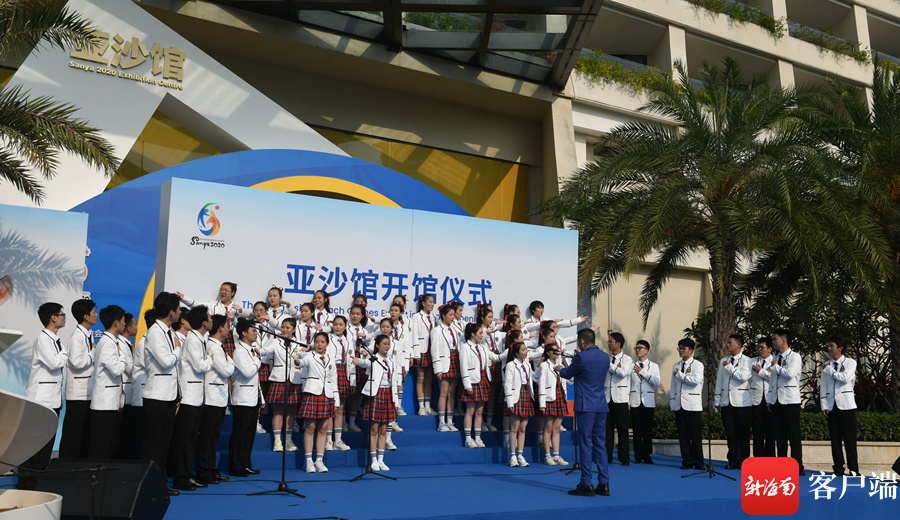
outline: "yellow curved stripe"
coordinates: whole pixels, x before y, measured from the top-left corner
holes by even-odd
[[[387,197],[369,188],[344,180],[318,176],[294,176],[270,180],[250,186],[254,188],[288,193],[299,191],[320,191],[347,195],[370,204],[391,207],[402,207]],[[138,331],[135,338],[135,345],[147,330],[143,318],[144,312],[152,307],[154,298],[155,270],[148,284],[141,305],[140,314],[134,317],[138,323]]]

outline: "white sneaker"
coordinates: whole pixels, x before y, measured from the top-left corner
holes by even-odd
[[[447,425],[445,424],[441,424],[437,427],[437,431],[440,432],[449,432],[451,431]]]
[[[560,432],[564,432],[568,430],[564,427],[565,426],[560,425]]]
[[[452,423],[447,424],[447,426],[451,432],[457,432],[459,431],[457,427],[451,422]]]
[[[509,460],[509,466],[512,467],[517,467],[519,466],[517,457],[514,455],[512,455]]]
[[[554,456],[554,459],[556,463],[556,465],[563,466],[568,466],[570,462],[565,461],[561,456]]]
[[[314,473],[316,472],[316,468],[314,462],[311,460],[307,460],[305,469],[306,473]]]
[[[545,465],[553,466],[557,465],[557,463],[552,455],[545,455],[544,460]]]
[[[378,463],[381,471],[385,472],[390,471],[390,469],[383,461]]]
[[[339,440],[339,441],[334,442],[334,449],[340,451],[347,451],[351,449],[343,440]]]
[[[273,444],[272,451],[275,452],[282,452],[284,449],[282,442],[280,438],[275,438]]]
[[[479,448],[485,448],[485,445],[483,441],[480,437],[479,437],[475,439],[476,446]]]
[[[476,448],[478,447],[477,443],[470,437],[466,439],[465,446],[467,448]]]
[[[395,432],[402,432],[404,431],[395,420],[392,424],[392,431]]]
[[[397,446],[391,441],[386,439],[385,448],[388,450],[394,451],[397,450]]]
[[[417,415],[422,416],[428,416],[431,414],[429,414],[427,409],[423,407],[420,407],[417,413]]]
[[[326,440],[325,447],[325,451],[333,451],[333,442],[329,439],[330,440]]]
[[[408,414],[401,408],[403,407],[398,407],[397,410],[397,415],[400,416],[405,416]]]
[[[529,464],[525,459],[523,455],[519,455],[517,456],[518,462],[520,467],[527,467],[530,465]]]
[[[357,433],[362,431],[360,427],[356,425],[355,421],[348,421],[345,426],[347,430],[348,431]]]
[[[509,442],[508,438],[503,440],[503,448],[509,448]]]
[[[256,433],[266,433],[266,431],[264,427],[258,422],[257,421],[256,429]]]
[[[376,472],[380,471],[381,470],[381,466],[378,462],[377,460],[373,460],[370,465],[370,467],[371,471]]]
[[[329,469],[325,466],[323,461],[319,460],[317,460],[314,464],[314,468],[316,472],[321,473],[327,473]]]
[[[438,412],[432,408],[429,407],[427,410],[427,415],[433,416],[437,416],[438,414]]]

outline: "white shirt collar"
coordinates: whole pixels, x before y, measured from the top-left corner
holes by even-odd
[[[54,342],[60,339],[60,337],[56,334],[48,329],[43,329],[43,330]]]

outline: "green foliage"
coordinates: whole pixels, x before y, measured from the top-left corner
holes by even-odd
[[[650,90],[655,90],[659,83],[671,81],[671,74],[662,71],[656,67],[638,67],[630,68],[617,61],[610,61],[601,59],[603,52],[599,49],[592,49],[594,56],[581,56],[576,61],[575,70],[588,76],[595,81],[604,80],[629,85],[634,91],[639,92]]]
[[[839,37],[830,32],[818,30],[805,26],[800,26],[800,28],[791,35],[794,37],[806,41],[815,45],[822,49],[826,49],[851,58],[861,63],[865,64],[870,62],[870,55],[868,51],[860,49],[860,42],[847,40]]]
[[[782,37],[786,27],[784,21],[775,18],[759,10],[757,7],[739,2],[733,2],[725,0],[685,0],[692,4],[712,12],[723,14],[737,21],[744,23],[750,23],[761,27],[768,31],[771,35],[777,39]]]
[[[406,12],[404,15],[404,22],[418,25],[439,31],[452,32],[481,32],[484,26],[483,21],[473,16],[447,13],[423,12]],[[496,22],[491,25],[491,30],[505,32],[513,30],[513,29],[500,22]]]

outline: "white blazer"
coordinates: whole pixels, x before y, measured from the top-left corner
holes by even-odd
[[[117,411],[124,407],[124,387],[121,376],[132,369],[132,361],[126,357],[123,351],[126,347],[120,343],[118,339],[108,332],[104,332],[97,345],[95,356],[95,365],[93,375],[93,392],[90,406],[91,410]]]
[[[485,370],[489,382],[491,381],[491,377],[490,365],[492,361],[501,361],[501,356],[488,350],[481,344],[476,344],[468,340],[459,351],[461,379],[464,389],[469,389],[481,382],[481,368]]]
[[[799,385],[803,362],[801,356],[789,348],[784,354],[774,354],[776,361],[770,368],[770,384],[767,402],[772,405],[777,402],[781,404],[801,404],[801,399]],[[781,357],[781,364],[777,361]]]
[[[746,407],[752,406],[752,397],[750,392],[751,364],[751,359],[739,353],[734,359],[733,363],[725,365],[725,361],[732,356],[721,359],[718,369],[714,400],[715,406],[723,406]]]
[[[504,381],[503,379],[506,407],[511,408],[518,402],[522,385],[527,386],[530,399],[535,400],[534,391],[531,382],[533,378],[533,372],[528,362],[521,363],[517,360],[508,363],[504,369]],[[524,381],[521,367],[524,367],[526,372]]]
[[[235,370],[232,375],[232,382],[231,405],[236,406],[256,406],[262,403],[262,397],[260,392],[258,371],[261,365],[261,360],[251,349],[252,347],[241,341],[236,341],[233,358]]]
[[[823,370],[821,376],[820,405],[822,410],[832,411],[836,404],[839,410],[850,410],[858,408],[855,401],[854,387],[856,379],[855,374],[857,363],[854,359],[843,356],[837,360],[831,360]]]
[[[182,348],[174,346],[174,332],[162,322],[158,320],[148,329],[145,335],[144,354],[144,368],[146,372],[146,381],[143,391],[143,398],[164,401],[173,401],[177,398],[178,384],[177,364],[182,354]]]
[[[416,313],[411,320],[411,341],[413,349],[412,358],[417,359],[429,351],[430,335],[434,327],[441,322],[434,315],[430,315],[423,310]]]
[[[69,355],[67,369],[65,395],[65,400],[79,400],[83,401],[91,399],[91,389],[92,375],[94,368],[94,345],[90,330],[86,329],[79,324],[70,337],[68,347]]]
[[[394,345],[394,354],[395,360],[399,363],[402,368],[409,369],[411,361],[413,357],[412,349],[412,335],[409,329],[408,324],[398,323],[390,337]]]
[[[292,358],[300,355],[300,346],[295,343],[290,343],[288,350],[288,358],[286,358],[284,340],[274,337],[269,337],[265,342],[265,346],[260,349],[261,359],[261,363],[270,364],[271,368],[268,378],[269,382],[277,382],[281,383],[292,380],[292,376],[296,369],[294,364]],[[287,372],[287,380],[284,374]]]
[[[326,351],[323,362],[322,357],[318,352],[309,351],[302,353],[296,363],[292,363],[301,369],[294,372],[291,382],[295,384],[303,384],[303,393],[318,395],[324,395],[334,400],[336,408],[340,406],[340,398],[338,388],[336,367],[333,358]]]
[[[299,320],[295,332],[295,339],[302,344],[307,345],[312,349],[314,345],[314,337],[317,332],[314,320],[311,324],[307,324]]]
[[[210,315],[220,315],[227,316],[227,312],[230,311],[237,316],[253,319],[253,314],[252,309],[246,309],[242,308],[236,309],[230,306],[227,306],[218,300],[219,299],[206,302],[198,302],[186,296],[180,301],[185,305],[191,309],[200,305],[205,305],[208,309]],[[233,304],[237,302],[232,301]]]
[[[400,401],[397,388],[398,373],[402,369],[388,358],[384,358],[376,354],[376,360],[372,362],[368,356],[360,358],[357,366],[369,370],[369,377],[362,390],[362,395],[371,396],[377,395],[385,372],[390,369],[391,394],[393,402],[396,406],[400,406]]]
[[[611,356],[610,367],[607,373],[605,383],[605,390],[607,403],[611,402],[616,403],[629,403],[631,386],[631,373],[633,373],[633,363],[632,358],[621,351],[618,356]]]
[[[62,345],[59,336],[44,328],[34,341],[31,364],[31,368],[26,388],[26,397],[55,409],[61,409],[62,403],[63,368],[67,366],[68,356],[68,350]]]
[[[299,313],[296,309],[282,304],[282,305],[277,308],[268,307],[267,312],[269,319],[269,325],[275,328],[277,333],[285,319],[290,318],[298,318]]]
[[[212,367],[212,361],[207,354],[206,340],[197,332],[193,330],[188,333],[182,348],[182,355],[180,361],[180,375],[179,382],[182,396],[181,405],[200,407],[204,402],[204,388],[205,374]]]
[[[556,389],[558,382],[561,384],[563,395],[567,397],[567,389],[569,381],[560,377],[558,372],[554,368],[555,365],[548,359],[539,364],[539,369],[532,375],[538,381],[537,394],[538,408],[545,408],[547,402],[554,402],[556,399]]]
[[[323,310],[314,310],[313,313],[313,321],[318,324],[322,326],[322,331],[328,333],[332,332],[332,323],[335,315],[327,311]]]
[[[132,390],[131,405],[133,406],[142,407],[143,403],[143,392],[147,378],[146,368],[144,366],[145,360],[146,332],[136,344],[133,354],[132,383]]]
[[[345,335],[343,336],[337,336],[331,333],[328,351],[339,365],[344,364],[347,378],[351,387],[355,387],[356,383],[356,377],[355,368],[353,365],[353,359],[355,356],[354,348],[355,342]]]
[[[435,374],[448,372],[450,368],[452,350],[457,350],[459,344],[458,339],[454,345],[454,339],[456,339],[456,333],[451,326],[440,325],[433,328],[430,338],[432,359],[433,363],[433,370]]]
[[[769,368],[776,359],[771,355],[767,358],[762,358],[758,356],[751,359],[751,368],[750,392],[752,405],[755,406],[765,403],[766,396],[769,390],[770,372]],[[758,373],[752,369],[752,367],[757,365],[762,368]]]
[[[683,409],[687,411],[702,411],[702,394],[704,366],[692,356],[689,360],[676,362],[673,367],[674,374],[672,378],[670,393],[670,409],[675,412]]]
[[[655,408],[655,392],[660,383],[660,372],[658,364],[647,359],[640,373],[634,372],[634,366],[641,362],[636,360],[632,366],[629,402],[632,408],[638,407],[642,404],[648,408]]]
[[[204,374],[204,405],[221,408],[228,404],[228,379],[232,376],[235,367],[233,359],[225,353],[221,343],[216,338],[208,337],[206,344],[207,351],[211,356],[212,361],[211,369]]]
[[[122,347],[122,351],[128,361],[131,365],[131,369],[122,374],[122,378],[124,393],[124,406],[130,406],[132,402],[133,390],[133,379],[134,367],[133,346],[127,337],[122,336],[124,335],[119,335],[118,338],[119,342]]]

